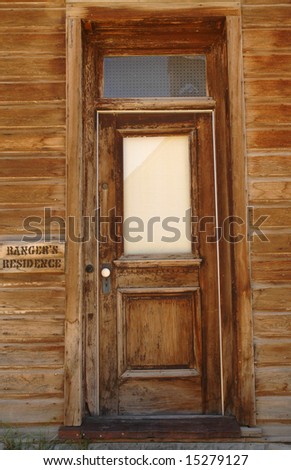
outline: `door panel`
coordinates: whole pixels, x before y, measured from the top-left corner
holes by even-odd
[[[99,251],[100,271],[105,267],[110,270],[108,279],[100,277],[99,288],[100,373],[99,380],[100,414],[113,416],[124,415],[187,414],[221,413],[220,380],[219,331],[216,245],[213,238],[215,231],[215,204],[211,114],[190,112],[176,113],[119,113],[105,112],[98,115],[98,180],[100,209],[99,232]],[[193,217],[191,228],[189,208]],[[142,244],[134,242],[142,238]]]

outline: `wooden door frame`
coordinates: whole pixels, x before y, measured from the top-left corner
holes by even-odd
[[[219,163],[219,179],[220,217],[221,222],[229,215],[240,217],[243,222],[241,226],[234,225],[232,236],[243,234],[243,240],[239,243],[222,242],[220,248],[222,262],[221,266],[222,324],[223,337],[222,352],[224,368],[223,380],[225,393],[224,406],[226,414],[235,416],[241,425],[255,425],[254,365],[251,297],[248,256],[246,209],[247,205],[246,182],[245,142],[244,137],[243,76],[241,44],[241,19],[240,8],[199,8],[185,9],[182,4],[180,11],[167,9],[167,14],[191,17],[200,19],[218,16],[224,19],[224,38],[216,44],[212,51],[213,74],[223,59],[225,76],[216,80],[226,82],[225,96],[221,96],[223,87],[213,81],[211,93],[217,101],[216,116],[223,129],[217,127],[216,137]],[[97,373],[98,365],[96,288],[99,272],[86,273],[85,266],[91,264],[96,268],[98,264],[92,253],[97,253],[96,244],[78,243],[75,239],[90,236],[94,238],[94,224],[89,225],[83,215],[90,214],[97,206],[96,195],[92,197],[92,192],[88,189],[96,184],[94,137],[95,131],[95,105],[92,100],[94,83],[84,79],[91,67],[92,47],[85,50],[86,28],[90,27],[88,19],[97,21],[106,13],[113,18],[119,17],[113,8],[71,5],[67,12],[67,154],[68,161],[67,235],[73,224],[75,240],[67,236],[67,306],[65,326],[65,399],[64,424],[68,426],[79,426],[85,414],[86,388],[94,386],[95,375],[84,377],[85,344],[91,344],[86,359],[86,366]],[[133,7],[126,10],[139,18],[152,11]],[[209,107],[209,102],[201,100],[195,105]],[[96,398],[89,396],[93,406]],[[234,355],[229,354],[229,344]],[[156,103],[148,103],[152,108]],[[187,105],[180,102],[179,107]]]

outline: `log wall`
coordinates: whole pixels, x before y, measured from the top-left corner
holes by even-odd
[[[0,240],[18,240],[25,232],[23,225],[24,219],[31,216],[43,218],[45,206],[52,208],[51,215],[64,218],[65,212],[65,36],[65,0],[41,0],[32,2],[26,1],[0,1],[0,222]],[[2,274],[0,281],[0,422],[37,424],[63,422],[63,388],[65,287],[63,274]],[[58,227],[48,221],[47,226],[39,225],[42,231],[58,234]]]
[[[243,0],[242,4],[246,119],[249,197],[249,205],[254,207],[254,220],[263,215],[268,215],[267,219],[261,227],[269,241],[263,242],[255,235],[251,247],[251,263],[253,299],[257,424],[262,427],[264,433],[277,439],[284,439],[290,437],[291,375],[291,260],[290,252],[291,242],[291,135],[290,131],[291,107],[290,87],[291,83],[291,5],[289,0]]]

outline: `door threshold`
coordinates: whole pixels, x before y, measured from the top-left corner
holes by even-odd
[[[169,442],[183,442],[210,441],[230,439],[239,439],[241,435],[240,427],[235,418],[231,416],[215,416],[211,415],[195,416],[157,416],[113,417],[91,417],[85,418],[81,426],[62,426],[59,430],[59,439],[73,440],[86,439],[97,441],[114,442],[142,442],[146,441]]]

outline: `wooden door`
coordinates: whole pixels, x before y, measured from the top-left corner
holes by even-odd
[[[215,191],[211,112],[104,112],[98,113],[97,139],[98,145],[99,235],[99,409],[102,416],[143,415],[218,414],[221,410],[218,289],[217,282],[217,252],[215,238]]]

